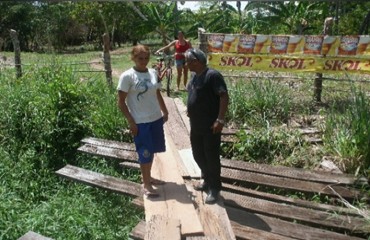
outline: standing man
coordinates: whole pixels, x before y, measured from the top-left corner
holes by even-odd
[[[228,107],[229,97],[227,87],[223,77],[221,73],[214,69],[207,67],[207,58],[204,52],[198,49],[190,49],[185,52],[185,57],[189,70],[195,73],[195,74],[189,83],[187,88],[188,92],[187,109],[191,127],[190,136],[191,145],[194,159],[201,170],[204,182],[194,187],[195,190],[207,192],[206,203],[211,204],[217,202],[221,188],[221,171],[220,154],[221,132],[225,123],[225,116]]]

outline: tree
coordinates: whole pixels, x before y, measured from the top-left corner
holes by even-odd
[[[4,47],[6,51],[12,49],[12,44],[10,40],[10,36],[9,34],[11,28],[17,31],[19,35],[20,47],[23,50],[29,50],[30,42],[34,37],[35,33],[34,29],[35,27],[33,19],[38,17],[35,14],[35,10],[34,6],[30,3],[22,3],[2,2],[0,5],[0,9],[2,9],[2,13],[0,15],[0,36],[5,42]]]
[[[315,23],[318,19],[322,23],[327,16],[328,10],[328,3],[314,2],[303,1],[297,2],[289,1],[290,2],[267,3],[255,2],[251,2],[247,7],[251,10],[256,10],[259,12],[256,16],[260,18],[263,22],[267,23],[266,27],[270,33],[283,34],[301,34],[305,33],[309,28],[313,29],[318,30]],[[272,29],[271,27],[271,23],[274,23]]]
[[[153,29],[153,32],[158,33],[162,40],[163,45],[169,44],[167,43],[174,38],[169,35],[174,33],[179,27],[181,23],[180,18],[182,11],[177,10],[177,3],[172,2],[169,4],[147,3],[144,8],[143,13],[147,17],[148,21],[142,21],[142,24],[146,26],[147,29]]]

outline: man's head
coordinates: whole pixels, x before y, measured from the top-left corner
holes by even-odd
[[[188,67],[190,71],[192,71],[196,73],[201,72],[207,65],[207,58],[205,53],[199,49],[191,48],[192,49],[188,49],[185,53],[185,59]]]
[[[201,64],[206,65],[207,65],[207,58],[205,53],[199,49],[193,48],[189,49],[185,52],[185,58],[187,62],[190,62],[195,60],[200,62]]]

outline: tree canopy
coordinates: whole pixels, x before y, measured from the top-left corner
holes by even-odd
[[[10,1],[0,2],[0,7],[3,11],[0,17],[0,50],[11,50],[12,46],[9,34],[11,28],[18,32],[22,50],[37,51],[48,49],[62,50],[68,46],[90,44],[97,48],[101,48],[101,35],[108,32],[113,46],[128,43],[136,44],[149,38],[159,40],[163,44],[173,39],[176,31],[181,29],[189,37],[196,38],[198,27],[204,28],[208,32],[256,34],[321,34],[325,18],[334,16],[335,22],[331,35],[369,34],[370,25],[370,1],[346,1],[249,1],[242,10],[240,0],[235,8],[226,1],[217,2],[211,1],[202,1],[200,9],[194,12],[189,9],[179,9],[178,5],[182,2],[160,1],[144,2],[138,1]]]

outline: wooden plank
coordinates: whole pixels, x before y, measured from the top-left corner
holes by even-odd
[[[327,183],[338,184],[345,184],[351,185],[355,183],[356,179],[353,175],[339,174],[334,174],[325,172],[310,170],[295,168],[280,166],[272,166],[267,164],[263,164],[253,163],[243,161],[226,159],[223,158],[221,161],[222,166],[226,168],[232,168],[247,171],[266,174],[270,175],[303,180]]]
[[[222,168],[221,171],[221,175],[226,181],[231,179],[233,180],[238,179],[238,181],[251,183],[274,188],[286,189],[295,191],[299,192],[314,193],[337,197],[337,195],[328,187],[329,185],[321,183],[314,182],[310,182],[294,179],[283,177],[278,177],[259,173],[251,172],[245,173],[247,172],[239,171],[234,169]],[[360,191],[353,189],[349,189],[342,186],[331,186],[339,195],[346,199],[354,199],[360,196]]]
[[[180,98],[174,98],[174,102],[178,111],[178,113],[188,133],[190,134],[190,123],[189,119],[187,115],[187,109],[185,105]]]
[[[159,191],[160,196],[155,198],[148,198],[144,197],[145,217],[147,222],[155,215],[162,215],[169,219],[179,219],[181,224],[181,236],[187,236],[198,235],[203,232],[203,228],[200,222],[193,204],[184,183],[183,179],[179,173],[177,162],[179,161],[176,155],[174,154],[178,152],[171,149],[176,149],[168,136],[166,131],[166,152],[156,154],[152,168],[152,176],[158,179],[160,179],[166,182],[166,184],[156,186],[158,193]]]
[[[108,146],[103,146],[88,144],[84,144],[84,145],[78,148],[78,151],[90,154],[97,156],[105,157],[122,160],[129,160],[135,162],[137,162],[137,153],[133,151],[121,150],[122,149],[112,148]]]
[[[238,209],[231,206],[226,205],[225,208],[229,217],[231,225],[237,239],[254,239],[252,240],[261,239],[277,239],[281,240],[290,238],[304,240],[308,239],[313,240],[335,239],[336,240],[363,240],[363,238],[343,234],[296,223],[292,221],[288,221],[262,214],[249,212],[244,209],[239,208],[243,206],[238,206]],[[133,204],[135,202],[137,206],[143,208],[143,203],[140,199],[142,198],[138,198],[133,200]],[[143,226],[139,226],[142,228],[140,240],[144,238],[145,229],[145,221]],[[259,234],[265,238],[252,238],[255,236],[259,236]],[[140,230],[135,229],[135,233],[140,232]],[[258,231],[263,231],[266,233],[261,233]],[[230,201],[235,201],[231,199]]]
[[[202,236],[193,236],[189,237],[186,237],[186,240],[220,240],[216,237]]]
[[[187,183],[186,186],[193,199],[195,206],[197,206],[197,210],[199,217],[204,229],[204,235],[208,237],[215,238],[219,240],[233,240],[237,238],[234,233],[226,211],[223,203],[223,199],[221,197],[216,204],[209,205],[204,203],[206,197],[206,193],[200,191],[196,191],[192,188],[195,183]]]
[[[336,206],[327,204],[323,204],[316,202],[300,199],[288,197],[283,196],[250,189],[242,187],[237,186],[232,184],[223,183],[223,190],[253,197],[272,201],[280,203],[289,204],[302,207],[324,211],[330,212],[338,214],[347,214],[355,216],[360,216],[356,210],[343,207]]]
[[[181,240],[181,235],[180,231],[181,227],[180,222],[178,219],[169,219],[165,217],[162,215],[153,215],[146,225],[147,225],[146,233],[144,239],[145,240],[162,239]]]
[[[287,221],[277,218],[265,215],[265,214],[252,213],[245,210],[234,208],[227,205],[226,209],[232,224],[234,231],[237,236],[244,236],[243,231],[244,232],[246,228],[249,234],[254,234],[249,232],[248,228],[256,230],[264,231],[275,235],[282,236],[274,239],[282,239],[282,237],[297,239],[304,240],[310,239],[311,240],[327,240],[331,239],[340,240],[364,240],[361,238],[347,235],[327,230],[304,225],[296,223],[291,221]],[[265,239],[263,238],[253,238],[256,239]],[[244,239],[243,237],[239,239]]]
[[[139,163],[130,162],[126,161],[119,163],[120,166],[128,168],[140,170],[140,166]]]
[[[32,231],[27,232],[25,235],[21,236],[23,237],[18,238],[18,240],[52,240],[52,238],[49,238],[41,235]]]
[[[201,171],[199,167],[195,161],[193,157],[191,148],[187,148],[189,149],[183,149],[178,151],[180,156],[180,160],[182,161],[184,166],[185,166],[187,174],[190,178],[201,178]]]
[[[300,132],[300,134],[304,135],[311,134],[321,134],[322,132],[322,131],[316,128],[297,128],[296,130]]]
[[[231,222],[234,230],[238,236],[238,240],[255,240],[259,239],[268,240],[296,240],[296,238],[292,238],[272,233],[268,232],[269,231],[264,231],[246,226],[244,226],[235,222]]]
[[[130,239],[135,240],[143,240],[146,232],[146,222],[144,221],[140,221],[132,230],[129,235]]]
[[[349,231],[353,232],[366,233],[370,232],[369,225],[367,224],[365,219],[356,217],[339,215],[331,213],[318,211],[295,206],[290,206],[252,197],[239,195],[237,197],[235,193],[226,192],[221,193],[225,199],[225,204],[233,207],[246,209],[249,211],[276,217],[283,219],[287,219],[297,221],[317,227],[326,226],[327,228],[336,229],[339,231]]]
[[[166,122],[165,127],[167,131],[167,135],[171,138],[174,143],[174,144],[178,150],[190,148],[190,140],[189,133],[185,126],[183,121],[182,120],[176,105],[173,99],[172,98],[164,97],[164,100],[168,110],[170,114],[169,115],[168,121]]]
[[[57,171],[56,170],[56,174],[62,177],[65,177],[69,179],[84,183],[88,185],[111,191],[122,194],[126,194],[132,196],[142,196],[141,188],[140,184],[131,182],[129,181],[114,177],[108,176],[88,170],[77,167],[71,165],[67,165]]]
[[[103,139],[97,138],[89,137],[81,140],[82,143],[89,144],[97,146],[104,146],[112,148],[120,149],[121,150],[136,151],[136,149],[134,143],[121,142],[112,140]]]

